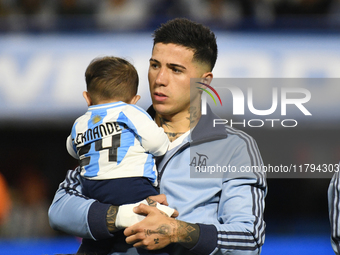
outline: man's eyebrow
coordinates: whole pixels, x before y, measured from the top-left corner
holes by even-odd
[[[157,60],[152,58],[151,57],[149,61],[154,61],[152,62],[161,63]]]
[[[187,68],[183,66],[178,64],[171,63],[166,65],[173,68],[174,67],[178,67],[184,69],[185,69]],[[151,57],[149,61],[152,61],[158,63],[159,64],[161,63],[157,60],[152,58]]]
[[[172,63],[168,64],[168,66],[173,67],[178,67],[183,69],[187,69],[183,66],[178,64],[170,64]]]

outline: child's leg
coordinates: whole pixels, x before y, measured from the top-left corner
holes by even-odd
[[[105,180],[89,180],[83,177],[82,180],[83,194],[91,198],[96,199],[101,202],[110,204],[115,205],[129,204],[139,202],[149,196],[154,196],[159,194],[155,187],[153,187],[149,180],[143,177],[130,177],[128,178],[121,178]]]
[[[149,180],[143,177],[132,177],[128,178],[124,178],[105,180],[89,180],[83,177],[82,180],[83,194],[88,197],[95,199],[103,203],[106,203],[114,205],[121,205],[139,202],[149,196],[153,196],[159,194],[149,181]],[[97,241],[90,239],[83,239],[82,243],[77,253],[77,254],[96,255],[107,255],[111,252],[120,250],[121,248],[115,246],[122,244],[122,249],[126,249],[125,237],[122,232],[120,233],[115,233],[115,238]],[[141,252],[147,252],[145,249]],[[150,254],[148,253],[140,253],[143,254]],[[131,245],[129,245],[130,249]]]

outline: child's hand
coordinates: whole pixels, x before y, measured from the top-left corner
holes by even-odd
[[[166,201],[166,196],[163,194],[159,194],[161,195],[151,196],[150,196],[147,198],[146,199],[149,205],[149,206],[156,207],[162,211],[167,211],[163,206],[168,206],[167,199]],[[173,218],[174,218],[178,217],[179,213],[175,208],[174,211],[171,216]],[[164,209],[161,209],[162,206]],[[158,202],[158,206],[157,204]]]

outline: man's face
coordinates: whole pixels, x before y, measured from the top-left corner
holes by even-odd
[[[200,78],[204,73],[202,65],[201,65],[195,61],[192,61],[194,52],[191,50],[182,46],[171,44],[158,43],[154,45],[150,62],[148,76],[151,96],[154,109],[159,114],[164,117],[171,117],[180,114],[187,114],[190,106],[190,78]]]

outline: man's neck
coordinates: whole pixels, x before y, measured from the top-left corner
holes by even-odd
[[[167,116],[163,116],[156,113],[155,118],[156,123],[163,128],[169,139],[171,143],[172,142],[182,135],[188,131],[196,125],[200,117],[200,110],[196,107],[190,107],[187,111],[181,112],[173,115]]]

